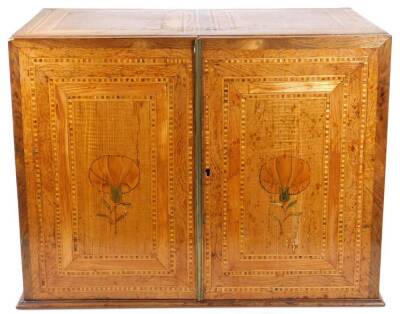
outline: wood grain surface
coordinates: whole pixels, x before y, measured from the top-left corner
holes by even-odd
[[[230,10],[111,10],[45,9],[13,36],[9,45],[24,292],[17,308],[264,306],[379,306],[384,304],[379,293],[379,282],[390,69],[391,36],[348,9]],[[196,182],[202,182],[201,208],[194,208]],[[194,119],[202,122],[202,138],[194,142]],[[204,176],[195,181],[194,170],[197,162]],[[195,63],[203,70],[194,78]],[[195,156],[195,147],[202,152],[202,160]],[[198,113],[195,117],[195,94]],[[204,300],[195,300],[204,293]]]
[[[327,307],[362,307],[366,306],[371,307],[380,307],[385,305],[381,298],[373,299],[353,299],[349,298],[343,299],[312,299],[308,298],[300,299],[280,299],[248,300],[234,299],[220,300],[222,299],[197,301],[193,300],[102,300],[100,299],[94,300],[27,300],[21,298],[17,306],[18,309],[64,309],[97,308],[164,308],[168,307],[179,308],[224,307],[298,307],[302,306],[309,307],[318,307],[322,306]]]
[[[239,43],[251,45],[251,41],[241,40],[221,43],[218,39],[204,40],[204,151],[204,167],[210,168],[212,175],[205,178],[205,299],[254,299],[291,297],[296,298],[375,298],[379,296],[377,262],[379,255],[380,226],[382,209],[382,183],[384,152],[376,142],[380,136],[385,136],[387,113],[381,106],[381,101],[387,101],[387,82],[390,39],[385,37],[375,48],[328,49],[328,48],[284,50],[284,38],[280,43],[282,49],[242,49]]]
[[[192,49],[137,49],[126,51],[122,49],[105,48],[101,50],[86,48],[79,49],[21,48],[17,51],[11,43],[10,55],[13,72],[13,82],[20,82],[21,88],[14,84],[14,106],[17,164],[19,183],[22,243],[24,255],[25,296],[30,299],[89,298],[107,297],[120,298],[194,298],[194,258],[192,130]]]
[[[30,22],[22,28],[15,34],[15,38],[44,37],[97,37],[174,36],[218,36],[273,35],[350,34],[362,34],[385,33],[381,29],[366,20],[349,8],[338,8],[336,9],[268,9],[226,10],[128,10],[116,9],[112,10],[96,9],[44,9]]]

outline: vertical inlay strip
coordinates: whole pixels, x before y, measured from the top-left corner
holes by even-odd
[[[203,223],[202,174],[203,170],[202,153],[202,62],[201,39],[197,38],[194,44],[195,74],[195,205],[196,219],[195,223],[196,229],[196,296],[198,301],[203,300],[203,276],[202,278],[203,264]]]

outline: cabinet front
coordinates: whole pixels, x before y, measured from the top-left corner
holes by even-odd
[[[376,78],[373,70],[376,65],[376,51],[365,49],[258,49],[259,40],[242,40],[236,45],[228,41],[209,40],[204,43],[204,166],[210,169],[210,175],[205,177],[205,250],[204,263],[205,297],[209,299],[241,299],[306,297],[313,298],[354,298],[377,297],[375,286],[370,283],[372,189],[373,182],[376,100]]]
[[[18,55],[21,76],[24,150],[27,192],[29,241],[25,258],[31,275],[25,275],[25,299],[145,298],[160,299],[195,298],[193,201],[192,110],[192,43],[188,41],[179,49],[165,47],[148,49],[140,48],[88,48],[83,47],[65,48],[42,46],[38,48],[20,48]]]

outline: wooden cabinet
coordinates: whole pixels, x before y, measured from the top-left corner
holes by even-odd
[[[58,307],[253,305],[383,305],[379,292],[379,275],[391,37],[349,9],[290,10],[197,11],[71,10],[45,10],[14,35],[10,43],[10,60],[24,286],[19,308]]]

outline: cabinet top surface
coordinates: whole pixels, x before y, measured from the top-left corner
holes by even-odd
[[[381,34],[385,32],[349,8],[337,8],[333,9],[274,9],[218,10],[148,10],[114,9],[44,9],[22,28],[14,34],[14,38],[45,38],[116,37],[164,37],[227,36],[268,36],[291,35]]]

